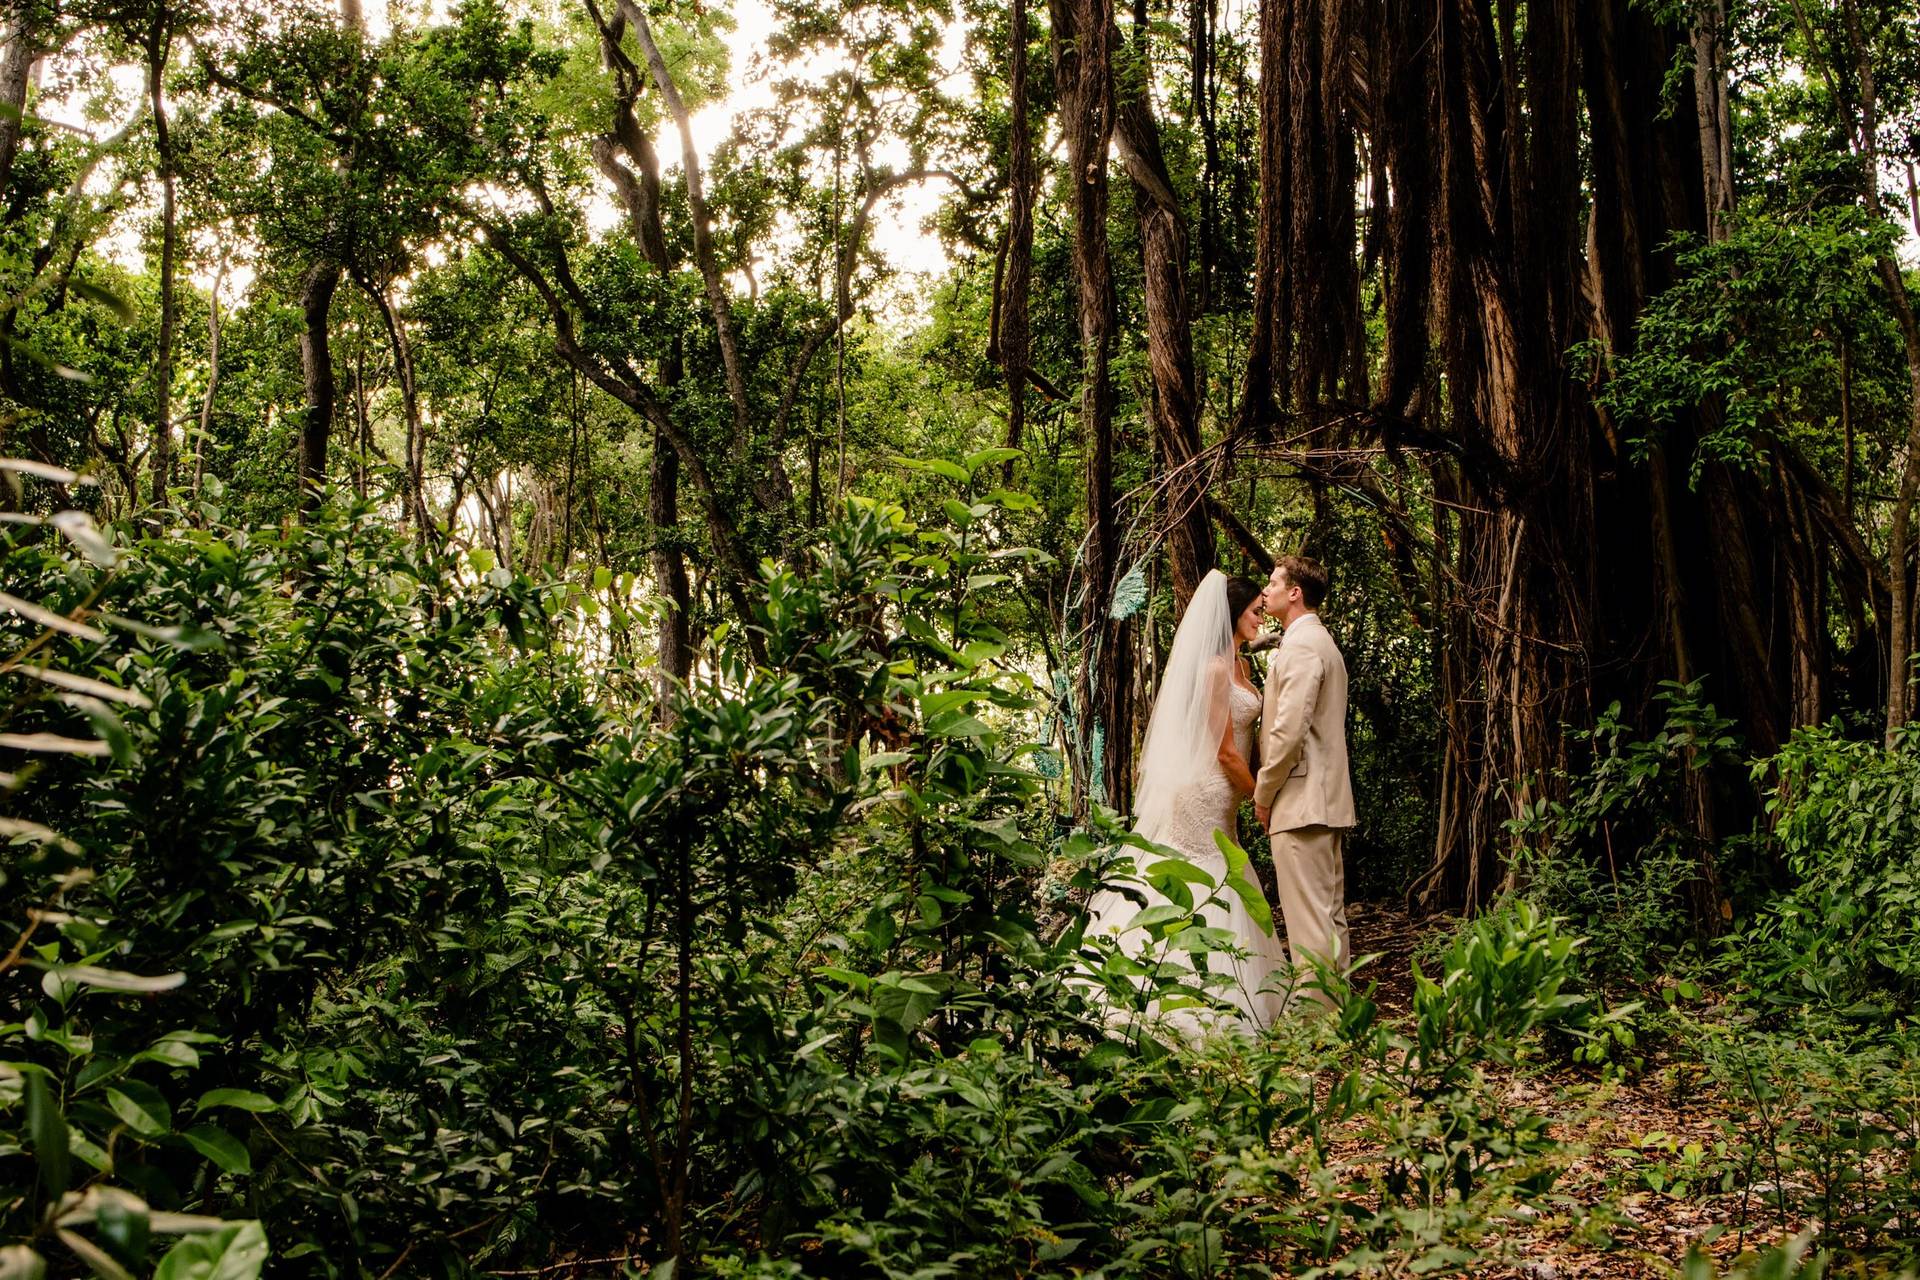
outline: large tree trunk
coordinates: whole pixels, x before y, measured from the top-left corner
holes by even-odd
[[[1137,31],[1133,53],[1138,64],[1123,77],[1128,91],[1118,106],[1117,139],[1131,179],[1142,244],[1149,361],[1153,387],[1151,415],[1166,476],[1164,494],[1169,527],[1168,550],[1177,613],[1181,613],[1202,578],[1214,565],[1214,543],[1206,503],[1206,480],[1194,463],[1201,451],[1200,408],[1186,286],[1187,244],[1185,221],[1164,156],[1148,90],[1151,77],[1146,31]],[[1116,32],[1110,38],[1115,48],[1119,43]]]
[[[1643,463],[1635,464],[1616,424],[1599,418],[1596,538],[1603,585],[1596,636],[1606,647],[1599,668],[1617,673],[1592,694],[1595,706],[1616,699],[1632,709],[1649,707],[1661,677],[1687,683],[1706,669],[1722,678],[1707,696],[1768,704],[1769,679],[1725,681],[1725,674],[1737,659],[1713,612],[1739,601],[1744,610],[1757,583],[1739,521],[1701,520],[1701,504],[1676,501],[1687,489],[1693,444],[1703,426],[1697,415],[1683,414],[1654,442]],[[1698,232],[1706,226],[1701,153],[1709,135],[1662,110],[1657,91],[1683,37],[1624,0],[1588,5],[1581,14],[1593,192],[1587,246],[1590,329],[1610,359],[1633,351],[1636,321],[1652,297],[1674,281],[1672,254],[1664,247],[1678,231]],[[1701,848],[1700,872],[1692,887],[1696,920],[1706,929],[1718,928],[1724,903],[1712,859],[1717,835],[1715,799],[1704,761],[1690,759],[1684,785],[1687,821]],[[1709,563],[1708,548],[1717,547],[1717,565]]]
[[[1111,0],[1052,0],[1055,73],[1073,191],[1074,259],[1082,353],[1081,423],[1088,528],[1081,568],[1084,581],[1082,656],[1077,680],[1080,712],[1079,768],[1075,771],[1076,808],[1083,813],[1091,803],[1103,802],[1123,811],[1130,807],[1132,752],[1132,660],[1130,626],[1111,617],[1119,548],[1117,505],[1113,477],[1113,411],[1110,365],[1114,336],[1114,299],[1107,240],[1108,184],[1107,152],[1115,123],[1111,41],[1116,29]]]
[[[1888,672],[1886,739],[1891,745],[1907,723],[1912,711],[1913,575],[1908,563],[1913,545],[1913,518],[1916,499],[1920,499],[1920,324],[1899,263],[1889,252],[1876,256],[1876,265],[1901,338],[1909,375],[1908,428],[1889,536],[1890,615],[1887,628]],[[1863,203],[1876,224],[1885,217],[1879,189],[1878,102],[1872,49],[1863,29],[1856,0],[1842,0],[1846,37],[1852,60],[1852,81],[1858,104],[1846,104],[1849,125],[1853,127]],[[1846,78],[1835,75],[1834,82],[1844,84]]]
[[[1561,724],[1584,720],[1592,672],[1594,578],[1592,477],[1588,421],[1564,372],[1564,353],[1577,335],[1579,147],[1572,0],[1529,5],[1525,43],[1516,44],[1511,6],[1502,4],[1498,22],[1485,0],[1449,0],[1431,32],[1438,93],[1434,121],[1434,311],[1454,430],[1473,461],[1456,475],[1461,492],[1441,698],[1450,711],[1442,786],[1451,812],[1443,813],[1434,866],[1418,889],[1427,900],[1481,901],[1508,882],[1503,825],[1566,765]]]
[[[1353,104],[1354,6],[1338,0],[1265,0],[1261,7],[1259,136],[1260,186],[1252,327],[1240,409],[1240,427],[1269,436],[1279,415],[1302,412],[1309,426],[1328,405],[1365,399],[1365,330],[1360,308],[1356,207],[1357,156]]]

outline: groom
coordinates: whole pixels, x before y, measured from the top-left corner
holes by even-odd
[[[1276,564],[1263,597],[1265,612],[1283,623],[1285,636],[1269,665],[1262,724],[1261,763],[1253,794],[1257,819],[1271,836],[1271,849],[1293,965],[1303,977],[1310,972],[1309,954],[1346,968],[1352,961],[1344,895],[1344,833],[1356,823],[1346,744],[1347,674],[1342,655],[1316,613],[1328,588],[1325,570],[1312,558],[1287,555]],[[1331,1003],[1324,992],[1310,992],[1323,1003]]]

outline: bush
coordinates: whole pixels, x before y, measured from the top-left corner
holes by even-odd
[[[0,982],[19,1017],[0,1026],[0,1241],[0,1275],[30,1279],[44,1275],[49,1260],[112,1278],[153,1265],[159,1278],[217,1274],[230,1280],[255,1280],[268,1256],[267,1238],[257,1221],[226,1222],[205,1212],[223,1181],[251,1172],[248,1149],[223,1125],[256,1096],[240,1089],[212,1090],[188,1108],[180,1084],[225,1042],[220,1035],[143,1017],[141,1005],[182,987],[186,974],[154,971],[104,924],[99,888],[82,844],[45,823],[8,815],[0,823],[10,856],[0,875],[25,913],[6,921],[14,935],[0,959]],[[119,671],[63,663],[59,637],[73,636],[107,651],[110,636],[44,605],[35,595],[7,599],[7,613],[25,623],[0,668],[25,678],[19,694],[0,718],[8,747],[26,756],[18,772],[0,774],[0,793],[14,792],[41,770],[78,759],[129,756],[130,740],[116,707],[150,711],[153,702]],[[98,568],[113,569],[120,555],[86,516],[66,510],[41,527],[59,530]],[[11,572],[33,559],[6,545],[0,555]],[[35,728],[36,717],[54,707],[62,733]],[[8,573],[9,586],[32,592],[32,573]],[[115,619],[118,628],[151,631],[135,620]],[[72,561],[73,574],[88,573],[84,561]],[[37,992],[23,984],[37,971]],[[186,1012],[173,1002],[168,1019]]]
[[[1836,725],[1800,729],[1777,756],[1754,764],[1756,780],[1772,783],[1763,840],[1793,875],[1791,888],[1772,902],[1747,937],[1744,950],[1755,971],[1756,984],[1790,1001],[1813,999],[1832,1006],[1890,997],[1908,1009],[1920,987],[1920,842],[1920,730],[1906,729],[1892,746],[1844,739]]]
[[[1571,921],[1592,943],[1582,954],[1602,979],[1644,982],[1671,969],[1676,955],[1692,940],[1686,893],[1716,856],[1687,821],[1693,789],[1706,786],[1706,770],[1731,761],[1739,744],[1729,722],[1701,699],[1701,686],[1668,683],[1657,697],[1664,708],[1663,728],[1648,739],[1633,738],[1617,703],[1600,716],[1593,729],[1573,736],[1591,744],[1592,760],[1583,772],[1563,777],[1564,800],[1542,796],[1507,825],[1516,838],[1513,879],[1530,898]]]

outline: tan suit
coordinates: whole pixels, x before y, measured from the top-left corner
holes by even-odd
[[[1293,622],[1270,662],[1261,735],[1261,761],[1253,796],[1255,804],[1270,809],[1268,826],[1280,900],[1292,958],[1302,982],[1311,980],[1308,953],[1346,965],[1352,960],[1344,898],[1344,833],[1356,823],[1346,744],[1347,674],[1342,655],[1317,615],[1309,612]]]

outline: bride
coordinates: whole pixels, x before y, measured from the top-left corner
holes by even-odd
[[[1166,1010],[1158,1015],[1191,1038],[1230,1022],[1258,1031],[1280,1015],[1286,996],[1276,972],[1285,965],[1285,949],[1272,932],[1270,910],[1257,919],[1242,894],[1259,899],[1260,891],[1244,863],[1239,870],[1240,885],[1229,884],[1230,868],[1214,838],[1217,830],[1233,837],[1238,803],[1253,790],[1251,755],[1262,702],[1240,649],[1259,633],[1263,615],[1261,586],[1214,570],[1201,581],[1176,632],[1142,748],[1136,832],[1204,872],[1214,885],[1190,884],[1196,904],[1193,922],[1227,932],[1233,947],[1205,951],[1207,967],[1227,980],[1213,992],[1234,1011],[1230,1016],[1195,1007]],[[1096,892],[1089,901],[1086,936],[1112,936],[1124,953],[1153,970],[1176,950],[1137,919],[1149,908],[1177,905],[1149,884],[1133,884],[1126,893],[1111,887]],[[1146,870],[1156,860],[1143,853],[1135,861]],[[1168,912],[1155,912],[1147,921],[1164,920]]]

